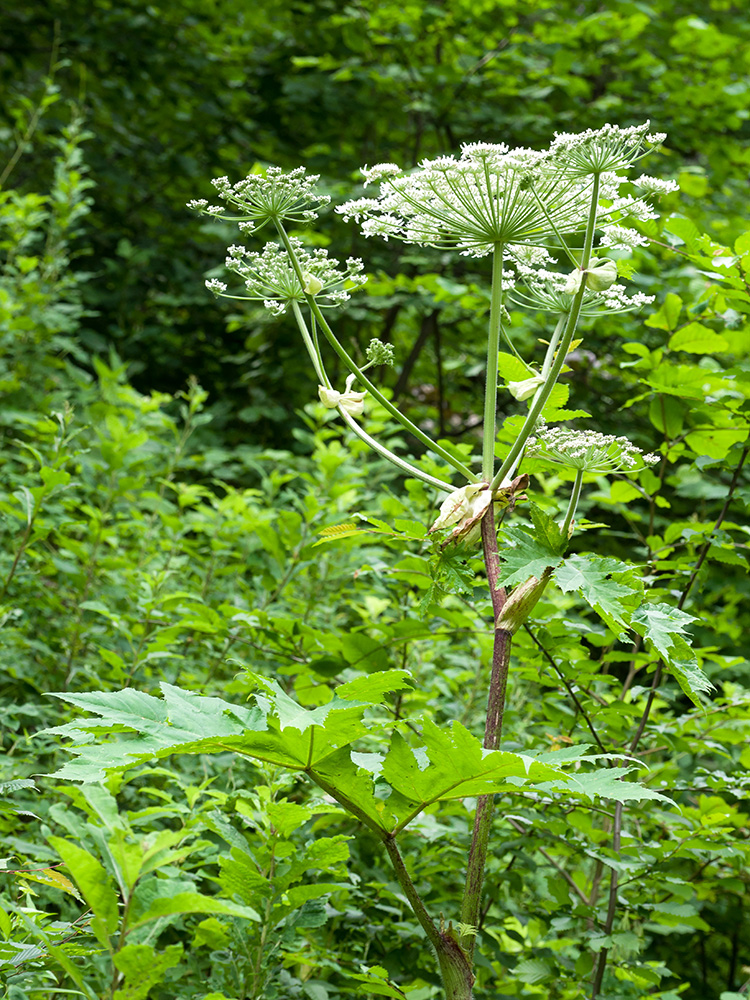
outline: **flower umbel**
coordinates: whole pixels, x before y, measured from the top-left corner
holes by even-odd
[[[372,338],[365,352],[369,365],[382,365],[393,366],[395,363],[395,352],[392,346],[384,343],[376,338]]]
[[[549,152],[555,159],[571,176],[582,177],[626,169],[663,143],[666,134],[649,134],[650,122],[641,125],[621,128],[617,125],[607,124],[601,128],[574,134],[556,133]]]
[[[221,199],[240,211],[240,215],[225,215],[223,206],[210,205],[204,198],[188,202],[188,207],[220,219],[239,222],[242,230],[253,232],[269,222],[289,221],[303,224],[317,218],[317,209],[329,203],[330,197],[313,193],[320,175],[307,175],[304,167],[299,167],[286,174],[280,168],[271,166],[262,174],[251,173],[244,179],[232,185],[226,176],[214,179],[212,183]]]
[[[277,315],[284,312],[288,303],[293,301],[304,302],[306,295],[314,295],[321,308],[340,306],[351,297],[345,286],[357,287],[365,283],[366,277],[362,275],[363,265],[361,261],[353,258],[348,259],[345,272],[338,269],[338,261],[328,257],[326,249],[318,248],[309,253],[298,238],[291,238],[290,242],[303,274],[303,287],[285,249],[275,243],[267,243],[261,253],[252,252],[241,246],[229,246],[225,264],[227,269],[236,273],[243,279],[247,294],[226,296],[234,298],[262,301],[265,306]],[[216,295],[225,295],[226,285],[213,279],[205,284]]]
[[[626,169],[662,142],[664,135],[648,134],[649,123],[624,129],[611,125],[574,135],[559,134],[546,152],[522,148],[511,150],[503,144],[475,143],[464,145],[460,157],[442,156],[421,162],[419,168],[407,174],[392,162],[362,169],[366,184],[380,183],[379,197],[366,197],[348,202],[335,209],[346,217],[362,221],[362,234],[441,248],[457,248],[462,254],[479,257],[489,254],[498,246],[506,247],[508,256],[517,259],[524,246],[540,247],[558,241],[561,233],[583,232],[588,217],[594,176],[599,178],[599,225],[611,224],[629,216],[644,221],[656,216],[644,197],[619,194],[627,178],[616,171]],[[674,191],[674,182],[643,177],[636,182],[648,195]]]
[[[516,286],[509,296],[519,306],[554,313],[567,312],[570,308],[573,297],[583,279],[583,271],[571,272],[576,278],[576,284],[569,275],[542,269],[523,269],[523,288]],[[621,313],[635,310],[654,301],[654,297],[639,292],[629,295],[622,284],[614,283],[600,292],[587,286],[584,292],[580,313],[581,317],[593,317],[609,313]]]
[[[550,160],[547,153],[528,149],[509,150],[504,144],[474,143],[463,146],[460,157],[444,156],[422,162],[419,169],[407,174],[393,164],[384,164],[363,170],[367,183],[381,180],[379,197],[351,201],[336,209],[347,218],[362,219],[362,230],[365,236],[378,235],[386,239],[392,237],[410,243],[440,247],[454,247],[469,256],[483,256],[492,252],[496,245],[541,245],[555,238],[555,229],[568,232],[583,229],[589,208],[589,184],[566,179]]]
[[[623,436],[605,435],[594,431],[542,426],[528,442],[527,451],[529,455],[591,474],[605,475],[610,473],[631,471],[642,465],[653,465],[659,461],[658,456],[644,453]]]

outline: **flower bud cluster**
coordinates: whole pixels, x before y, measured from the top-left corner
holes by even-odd
[[[645,454],[626,438],[621,436],[605,435],[595,431],[570,429],[557,426],[549,427],[542,425],[528,441],[527,452],[530,456],[542,458],[550,462],[592,474],[602,475],[622,471],[631,471],[642,465],[654,465],[660,460],[657,455]]]
[[[384,343],[375,337],[370,342],[366,350],[366,358],[371,365],[384,365],[393,366],[395,363],[395,355],[394,348],[390,345]]]
[[[244,246],[233,245],[228,248],[225,266],[242,278],[247,294],[230,297],[259,301],[276,316],[284,313],[289,302],[303,302],[307,295],[314,295],[321,308],[340,306],[350,298],[347,288],[365,284],[366,277],[361,274],[364,265],[360,259],[348,258],[345,271],[338,270],[338,261],[328,257],[326,249],[318,248],[309,253],[297,237],[290,241],[303,275],[303,285],[285,249],[278,244],[269,241],[260,253],[248,251]],[[205,284],[214,294],[221,295],[227,290],[224,283],[212,279]]]
[[[214,179],[212,183],[221,199],[238,210],[241,214],[227,217],[222,206],[211,205],[204,199],[188,201],[188,207],[218,218],[239,222],[242,229],[251,232],[259,229],[268,222],[279,222],[284,220],[297,223],[306,223],[317,218],[317,209],[330,203],[330,197],[313,193],[320,175],[307,175],[303,166],[286,173],[276,166],[266,168],[265,174],[250,174],[244,179],[232,185],[226,176]]]

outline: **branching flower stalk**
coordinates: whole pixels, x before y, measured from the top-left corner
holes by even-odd
[[[355,434],[377,453],[388,460],[406,474],[416,478],[444,492],[449,492],[453,489],[451,485],[430,475],[402,458],[367,433],[358,423],[344,405],[337,405],[338,411],[344,421]],[[298,303],[293,301],[292,309],[317,377],[323,386],[330,388],[331,384],[324,367],[318,350],[312,338]]]
[[[367,377],[336,338],[314,295],[306,295],[307,303],[316,321],[334,350],[358,380],[385,409],[415,437],[471,481],[477,481],[479,477],[415,425],[389,400],[380,391]],[[304,277],[293,246],[282,224],[276,223],[279,235],[301,283],[304,288]]]
[[[546,427],[542,416],[565,363],[581,318],[636,309],[650,300],[640,292],[630,297],[617,281],[616,262],[593,254],[598,230],[602,247],[632,248],[643,244],[644,238],[621,222],[657,217],[642,196],[620,195],[621,174],[663,141],[663,134],[648,135],[648,124],[621,129],[614,125],[576,135],[557,135],[548,150],[542,152],[486,143],[465,144],[459,157],[445,156],[423,163],[409,174],[393,163],[363,169],[366,183],[380,184],[379,196],[354,200],[336,209],[346,218],[361,220],[363,235],[452,250],[471,257],[493,256],[480,476],[440,445],[399,410],[365,374],[365,369],[391,359],[382,343],[360,367],[336,336],[323,311],[346,302],[349,287],[363,282],[361,262],[350,259],[342,273],[323,251],[308,252],[299,240],[288,235],[285,222],[308,223],[327,199],[314,193],[314,181],[301,167],[285,176],[276,167],[231,186],[225,177],[214,182],[220,196],[241,213],[234,217],[244,231],[253,232],[271,222],[281,244],[269,244],[261,254],[230,246],[227,266],[245,280],[247,295],[227,294],[227,286],[215,278],[206,283],[216,295],[260,301],[275,314],[291,309],[318,380],[320,400],[337,411],[353,433],[402,472],[448,494],[430,531],[453,529],[441,545],[468,544],[480,533],[493,611],[493,653],[483,747],[494,751],[501,738],[513,634],[524,624],[553,574],[550,565],[509,592],[502,586],[495,509],[499,503],[511,508],[528,484],[528,474],[512,478],[525,452],[538,461],[568,466],[576,475],[560,529],[562,548],[571,534],[585,475],[627,471],[654,462],[625,440],[592,432]],[[334,786],[320,785],[381,837],[401,887],[438,958],[446,1000],[472,1000],[473,960],[495,796],[478,797],[457,933],[431,917],[414,884],[395,840],[400,828],[384,836],[360,809],[343,799]],[[495,465],[500,338],[504,337],[518,358],[503,321],[505,288],[517,304],[557,315],[539,374],[521,357],[530,378],[507,386],[516,399],[532,398],[522,427],[498,469]],[[460,488],[429,475],[366,432],[358,420],[369,394],[404,428],[463,478]],[[343,393],[334,388],[327,372],[318,331],[350,372]],[[674,183],[642,176],[634,183],[649,195],[676,190]],[[555,259],[550,252],[561,254],[575,267],[568,275],[549,270]],[[212,217],[226,218],[223,208],[200,201],[191,205]],[[573,252],[562,233],[583,233],[583,247]],[[516,278],[526,287],[524,292],[512,290]]]
[[[491,486],[494,490],[513,472],[527,442],[532,433],[561,372],[577,326],[585,292],[585,282],[581,281],[566,318],[560,342],[552,360],[544,383],[539,388],[533,399],[526,418],[517,438],[500,468],[492,480]],[[590,208],[587,221],[580,268],[581,274],[585,273],[590,263],[597,220],[600,180],[598,173],[593,179]],[[552,347],[551,343],[547,353],[549,359]]]
[[[576,475],[567,510],[564,520],[561,527],[561,531],[563,538],[567,539],[572,532],[572,526],[581,492],[583,481],[584,471],[578,468]]]

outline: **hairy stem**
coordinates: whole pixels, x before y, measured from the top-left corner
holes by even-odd
[[[478,797],[471,845],[467,865],[466,879],[461,911],[461,922],[472,928],[478,928],[489,838],[494,807],[494,795],[486,795]],[[512,637],[508,631],[494,627],[493,658],[485,728],[484,748],[496,750],[502,729]],[[501,613],[507,596],[504,588],[498,587],[499,559],[494,518],[494,504],[491,503],[481,523],[483,550],[495,622]],[[471,961],[474,952],[475,933],[467,933],[462,936],[460,942]]]

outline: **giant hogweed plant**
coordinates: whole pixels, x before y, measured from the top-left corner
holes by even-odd
[[[696,706],[709,687],[684,632],[693,618],[681,609],[651,598],[631,566],[610,556],[567,554],[583,486],[610,474],[643,470],[658,460],[624,438],[564,426],[582,414],[563,408],[568,394],[559,382],[582,321],[641,307],[650,300],[641,293],[629,294],[617,278],[633,269],[609,255],[646,242],[632,224],[658,218],[650,197],[676,189],[672,183],[643,175],[631,181],[630,169],[664,141],[646,125],[557,136],[544,152],[477,142],[406,173],[393,163],[363,169],[366,184],[379,184],[377,196],[350,201],[337,209],[347,219],[360,220],[364,235],[441,248],[492,261],[481,457],[437,440],[410,420],[366,372],[393,360],[393,348],[375,339],[366,350],[367,364],[358,365],[327,318],[364,281],[362,261],[349,259],[343,267],[320,249],[311,251],[289,229],[311,223],[328,201],[302,167],[286,174],[274,167],[232,185],[226,177],[213,182],[225,206],[196,200],[191,206],[216,219],[235,221],[245,235],[275,228],[274,238],[260,251],[230,245],[226,262],[238,288],[213,278],[206,284],[217,296],[260,301],[272,312],[293,314],[325,406],[336,410],[350,431],[404,473],[443,495],[439,514],[429,530],[436,552],[436,579],[424,610],[456,574],[461,559],[480,543],[494,614],[492,663],[488,664],[486,725],[482,740],[457,723],[441,727],[429,716],[395,721],[377,707],[411,684],[406,670],[379,671],[338,685],[327,702],[311,709],[298,705],[275,681],[253,674],[246,679],[256,688],[250,704],[241,706],[163,685],[163,700],[132,690],[61,697],[97,716],[55,730],[74,740],[75,758],[60,775],[95,782],[151,759],[178,753],[230,752],[304,775],[380,839],[411,910],[435,952],[447,1000],[471,1000],[476,976],[475,948],[482,919],[482,894],[496,795],[542,795],[572,802],[613,799],[612,849],[619,851],[625,801],[668,798],[633,779],[637,751],[662,675],[670,672]],[[598,743],[524,755],[500,749],[513,639],[552,580],[566,593],[578,591],[617,638],[630,638],[649,649],[656,665],[650,697],[632,740],[614,750]],[[430,913],[405,862],[401,836],[422,813],[449,799],[476,799],[462,895],[451,913]],[[526,502],[530,469],[570,469],[571,491],[556,515],[529,501],[530,524],[508,524]],[[362,424],[368,400],[373,400],[444,466],[396,453]],[[549,334],[541,361],[522,357],[515,347],[506,302],[549,314]],[[505,424],[498,453],[498,393],[502,388],[527,408]],[[354,978],[379,995],[404,996],[375,972]],[[588,996],[599,997],[607,962],[607,947],[598,952]],[[611,934],[617,900],[617,866],[613,866],[605,932]],[[350,371],[344,386],[335,386],[329,372],[333,355]],[[403,538],[424,539],[423,527],[401,521]],[[355,526],[333,526],[328,538],[349,534]]]

